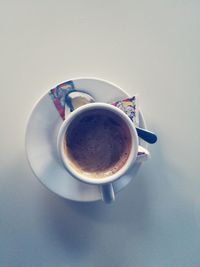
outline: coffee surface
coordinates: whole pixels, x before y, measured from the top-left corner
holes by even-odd
[[[76,170],[94,178],[101,178],[113,174],[123,167],[126,162],[130,152],[131,141],[129,129],[120,117],[109,111],[97,110],[90,110],[80,115],[72,122],[68,129],[65,137],[66,145],[66,154],[73,166]]]

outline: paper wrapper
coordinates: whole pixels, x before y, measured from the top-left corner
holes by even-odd
[[[135,125],[138,126],[139,124],[139,114],[138,101],[138,97],[136,96],[132,96],[134,97],[127,98],[113,103],[111,104],[117,107],[126,113],[128,117],[132,120]]]
[[[71,91],[75,90],[74,86],[73,81],[68,81],[61,84],[60,84],[54,88],[49,91],[49,94],[56,108],[60,115],[63,120],[65,119],[65,99],[67,92],[68,94],[70,90]]]

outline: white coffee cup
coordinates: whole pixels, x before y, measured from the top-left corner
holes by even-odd
[[[102,200],[108,203],[112,202],[115,198],[115,194],[113,184],[114,180],[115,181],[125,174],[128,170],[135,162],[137,157],[138,149],[138,136],[134,124],[126,114],[118,108],[110,104],[102,103],[92,103],[81,106],[69,114],[62,124],[59,131],[57,139],[57,144],[58,154],[62,163],[68,172],[69,171],[72,175],[72,176],[84,183],[93,184],[98,185],[102,196]],[[121,118],[129,130],[131,142],[130,152],[126,161],[120,169],[114,173],[105,177],[97,178],[88,177],[83,173],[74,168],[70,161],[69,157],[66,156],[65,147],[65,136],[71,123],[75,121],[79,115],[87,111],[94,110],[101,110],[113,112],[115,115],[119,117],[119,121]]]

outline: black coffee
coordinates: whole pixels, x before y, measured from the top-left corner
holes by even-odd
[[[96,109],[83,112],[83,113],[74,119],[67,131],[65,137],[65,149],[66,155],[70,160],[73,167],[79,172],[87,176],[90,176],[94,178],[102,178],[113,174],[122,168],[128,159],[131,147],[131,138],[129,129],[122,119],[118,115],[108,110]]]

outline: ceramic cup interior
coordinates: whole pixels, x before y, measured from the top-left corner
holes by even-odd
[[[92,103],[80,107],[71,113],[63,123],[58,134],[58,152],[65,167],[74,177],[84,182],[94,184],[103,184],[113,182],[122,176],[136,160],[138,148],[138,137],[134,125],[128,116],[118,108],[109,104],[101,103]]]

